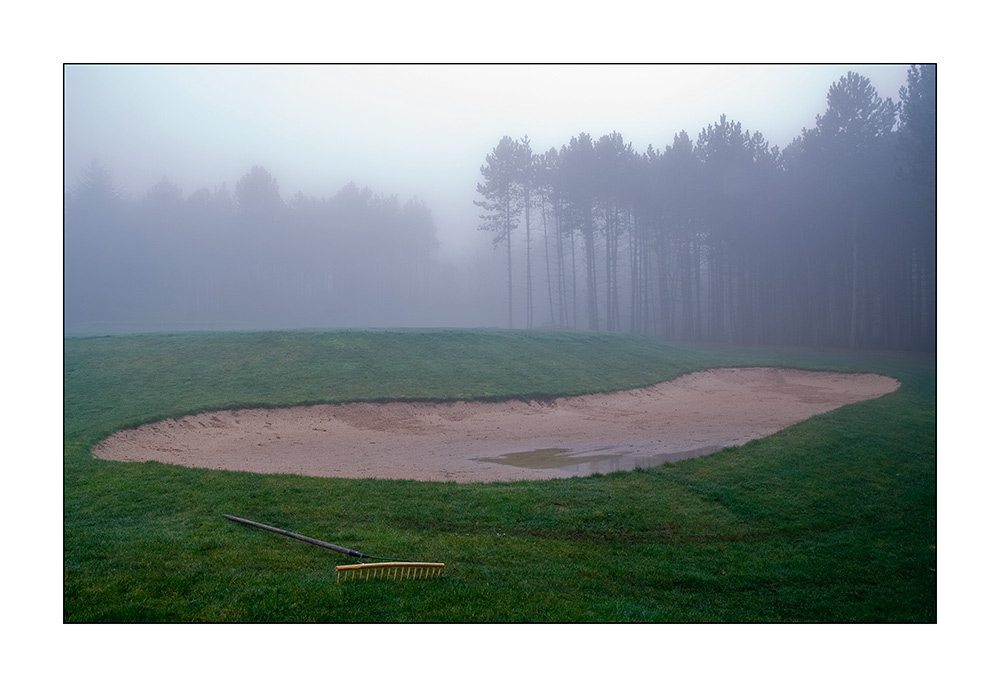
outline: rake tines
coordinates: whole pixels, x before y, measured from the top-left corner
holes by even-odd
[[[342,573],[345,580],[358,580],[381,579],[395,580],[412,579],[425,579],[440,576],[444,567],[444,563],[410,562],[386,562],[382,563],[357,564],[337,566],[337,581],[340,582]]]

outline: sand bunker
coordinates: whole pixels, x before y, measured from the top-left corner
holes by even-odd
[[[814,415],[896,391],[897,380],[874,374],[845,374],[770,368],[738,368],[702,371],[648,388],[539,402],[367,403],[211,412],[162,421],[112,435],[93,449],[97,458],[122,461],[156,461],[186,466],[263,473],[288,473],[323,477],[412,479],[430,481],[482,482],[557,478],[630,469],[701,455],[768,435]]]

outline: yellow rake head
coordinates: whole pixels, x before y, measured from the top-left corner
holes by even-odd
[[[410,562],[386,562],[380,563],[357,564],[337,566],[337,581],[341,582],[341,575],[346,580],[358,580],[381,579],[397,580],[410,579],[426,579],[440,576],[444,568],[444,563]]]

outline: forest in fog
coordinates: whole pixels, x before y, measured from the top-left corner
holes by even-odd
[[[508,325],[569,327],[640,333],[677,341],[927,350],[935,347],[936,315],[936,112],[935,66],[912,67],[898,103],[878,95],[867,78],[851,71],[828,89],[828,109],[783,151],[723,115],[692,139],[681,131],[666,148],[637,151],[616,132],[595,138],[583,132],[558,149],[535,154],[528,139],[503,138],[483,164],[478,203],[483,210],[481,229],[493,233],[495,245],[508,256]]]
[[[406,201],[351,183],[329,197],[283,194],[279,182],[264,166],[253,166],[230,187],[226,182],[188,194],[167,178],[136,197],[122,192],[113,173],[96,160],[64,194],[64,320],[67,333],[201,329],[370,326],[488,326],[568,328],[634,332],[680,342],[716,342],[932,351],[936,341],[936,79],[934,65],[912,67],[897,100],[880,96],[865,77],[851,71],[829,87],[826,112],[782,150],[724,114],[693,137],[681,130],[667,147],[636,149],[618,133],[578,133],[558,149],[533,151],[529,136],[502,138],[469,181],[481,213],[480,234],[493,239],[493,252],[460,257],[442,255],[433,209],[417,197]]]
[[[238,180],[232,192],[226,183],[185,196],[179,187],[165,178],[136,200],[120,192],[110,172],[95,161],[65,200],[65,327],[70,334],[165,330],[301,328],[489,324],[472,316],[456,321],[456,311],[468,312],[474,291],[454,292],[460,268],[443,265],[438,258],[438,243],[432,211],[418,198],[405,202],[350,183],[329,199],[297,193],[287,202],[282,199],[279,183],[264,167],[254,166]]]

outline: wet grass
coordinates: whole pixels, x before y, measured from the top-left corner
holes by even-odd
[[[927,357],[784,350],[685,349],[642,337],[592,333],[437,330],[402,330],[151,335],[65,339],[64,361],[64,620],[71,622],[933,622],[936,618],[936,398],[934,362]],[[899,392],[840,409],[741,447],[650,469],[549,481],[467,485],[389,480],[345,480],[225,472],[157,464],[106,463],[90,457],[90,447],[116,429],[185,413],[210,409],[361,400],[541,398],[645,386],[699,369],[738,364],[887,373],[903,382]],[[445,576],[430,582],[336,583],[335,567],[356,559],[224,520],[226,512],[372,554],[447,563]]]

